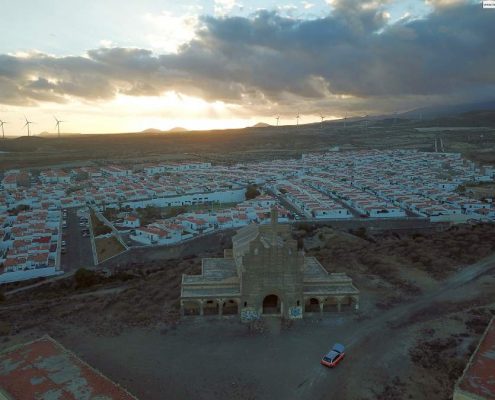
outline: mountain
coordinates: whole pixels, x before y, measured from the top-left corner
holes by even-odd
[[[400,114],[399,117],[418,119],[420,115],[424,119],[429,119],[448,116],[470,112],[490,110],[495,110],[495,100],[492,101],[451,105],[432,106],[419,108]]]
[[[158,129],[153,128],[149,128],[147,129],[146,129],[140,132],[143,133],[159,133],[164,132]]]
[[[271,125],[266,123],[260,122],[252,126],[254,128],[259,128],[270,127]]]
[[[181,127],[175,127],[167,131],[170,132],[184,132],[188,131],[188,129]]]

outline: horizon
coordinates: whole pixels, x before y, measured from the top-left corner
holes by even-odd
[[[290,2],[254,1],[248,5],[232,0],[197,1],[187,0],[179,5],[169,1],[127,2],[124,7],[114,0],[86,7],[78,0],[77,4],[54,0],[42,6],[29,6],[30,12],[23,15],[24,31],[16,30],[19,12],[27,0],[5,6],[0,33],[5,39],[0,46],[0,120],[7,121],[5,136],[23,136],[24,115],[36,123],[31,128],[33,134],[56,131],[54,116],[62,120],[61,132],[102,133],[140,132],[151,127],[165,131],[178,126],[191,130],[242,129],[260,122],[275,125],[275,116],[280,115],[280,125],[296,125],[296,114],[301,114],[300,124],[320,122],[320,114],[329,120],[355,116],[399,113],[421,107],[489,101],[495,88],[493,72],[494,55],[488,39],[494,36],[493,10],[483,9],[478,1],[468,0],[362,0],[322,0]]]

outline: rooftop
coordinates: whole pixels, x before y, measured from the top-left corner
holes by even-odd
[[[467,392],[476,396],[481,399],[495,399],[495,318],[492,318],[477,348],[471,357],[465,370],[462,376],[456,385],[456,391]]]
[[[135,397],[81,360],[76,356],[50,337],[46,336],[34,341],[8,349],[0,354],[0,393],[4,392],[14,400],[29,400],[33,399],[54,400],[60,399],[69,400],[85,400],[94,399],[117,400],[136,400]]]
[[[210,282],[218,282],[237,277],[237,271],[235,261],[229,258],[202,258],[202,275],[183,275],[183,284],[207,283]]]

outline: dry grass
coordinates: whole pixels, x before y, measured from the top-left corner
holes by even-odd
[[[495,224],[478,224],[476,225],[459,225],[442,232],[423,234],[412,233],[401,236],[391,232],[377,236],[369,236],[360,232],[360,237],[341,232],[335,232],[332,236],[325,235],[321,246],[309,251],[314,255],[330,270],[341,269],[353,276],[364,273],[379,276],[395,286],[401,286],[407,291],[414,292],[415,288],[403,280],[397,272],[401,269],[409,269],[422,271],[434,279],[441,280],[448,276],[457,269],[475,262],[491,254],[495,249]],[[312,233],[319,236],[320,229]]]
[[[119,334],[124,328],[132,326],[149,326],[164,321],[176,321],[179,316],[180,281],[183,273],[196,274],[200,272],[200,258],[185,260],[171,260],[162,262],[158,265],[143,266],[124,271],[120,271],[108,278],[99,275],[92,287],[82,289],[78,288],[74,278],[57,281],[34,290],[20,293],[2,304],[8,308],[0,308],[0,320],[17,331],[22,331],[34,328],[46,331],[54,330],[56,332],[64,326],[76,326],[87,327],[98,334]]]
[[[106,225],[96,216],[94,211],[90,212],[91,223],[93,231],[93,235],[96,236],[107,234],[112,232],[112,229],[108,226]]]
[[[101,238],[95,239],[95,244],[97,253],[98,261],[101,262],[123,252],[125,249],[123,245],[113,236],[106,238]]]

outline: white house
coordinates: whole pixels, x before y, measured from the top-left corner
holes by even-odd
[[[140,227],[140,220],[137,216],[130,214],[129,214],[124,217],[124,219],[122,225],[127,228],[131,228],[132,229]]]

